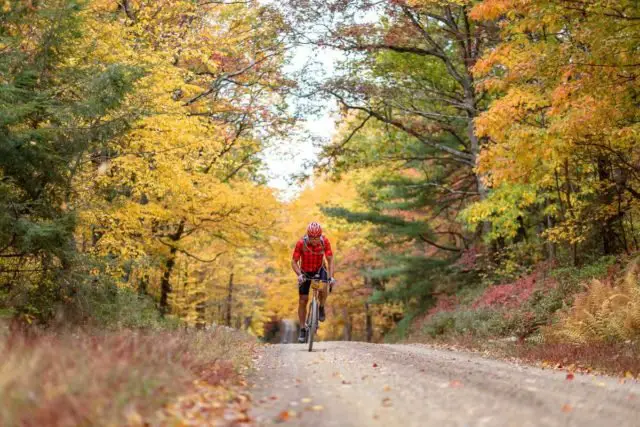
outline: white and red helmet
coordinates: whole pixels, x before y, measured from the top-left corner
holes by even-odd
[[[322,229],[319,223],[316,222],[312,222],[308,225],[307,230],[307,235],[312,238],[316,237],[320,237],[322,234]]]

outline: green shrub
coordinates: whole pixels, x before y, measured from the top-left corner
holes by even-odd
[[[154,300],[148,296],[140,294],[129,288],[119,287],[111,283],[98,283],[93,285],[85,284],[79,287],[75,296],[71,316],[81,316],[83,320],[89,323],[98,325],[107,329],[131,328],[136,329],[140,328],[147,329],[172,329],[180,325],[180,321],[172,317],[161,317]]]
[[[423,332],[434,338],[439,336],[448,335],[465,335],[469,334],[478,337],[486,337],[502,335],[509,327],[509,321],[501,310],[485,309],[480,309],[476,310],[461,310],[449,312],[441,312],[436,314],[423,325]]]
[[[395,326],[384,338],[386,342],[395,342],[400,340],[406,337],[413,322],[413,321],[419,313],[415,311],[411,311],[406,313],[402,319]]]
[[[486,291],[487,285],[478,281],[476,282],[470,283],[465,286],[460,288],[456,293],[460,305],[469,305],[475,301]]]
[[[572,266],[556,268],[550,272],[550,276],[554,278],[558,281],[560,286],[564,286],[570,288],[577,287],[579,288],[580,283],[604,277],[608,273],[610,268],[615,264],[617,260],[615,256],[603,256],[592,263],[579,267]]]

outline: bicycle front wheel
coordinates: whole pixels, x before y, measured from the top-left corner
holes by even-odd
[[[310,312],[311,316],[310,317],[310,323],[308,333],[309,352],[312,351],[314,336],[317,329],[318,321],[318,304],[316,298],[313,298],[311,303]]]

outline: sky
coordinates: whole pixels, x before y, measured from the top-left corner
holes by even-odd
[[[329,141],[336,131],[337,115],[335,105],[328,101],[322,105],[319,114],[307,117],[301,124],[302,128],[310,134],[312,138],[300,138],[292,134],[290,139],[282,141],[266,151],[263,156],[269,186],[278,190],[282,199],[287,200],[294,198],[301,189],[301,184],[291,182],[291,176],[304,172],[304,164],[314,160],[318,154],[319,149],[314,143],[319,137],[325,142]],[[291,76],[302,69],[310,59],[317,63],[314,69],[318,76],[331,74],[337,61],[340,57],[340,53],[329,49],[321,49],[317,47],[302,45],[294,48],[291,63],[284,69],[285,73]]]
[[[338,116],[336,104],[328,100],[321,107],[320,114],[307,118],[302,124],[302,128],[310,133],[312,137],[302,140],[294,135],[265,152],[263,158],[269,185],[279,191],[281,200],[292,200],[301,189],[301,184],[292,183],[291,176],[304,172],[304,165],[315,159],[320,151],[315,143],[319,137],[327,143],[335,133]],[[283,71],[291,77],[304,68],[307,63],[311,61],[315,64],[311,68],[311,77],[316,80],[335,74],[338,62],[344,59],[344,54],[338,50],[310,45],[299,45],[293,48],[291,62]],[[377,22],[380,18],[380,10],[373,8],[355,17],[357,24]],[[272,3],[274,0],[259,0],[264,3]]]

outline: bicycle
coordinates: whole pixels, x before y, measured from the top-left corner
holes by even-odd
[[[327,292],[327,285],[331,281],[321,279],[319,275],[316,275],[307,279],[311,280],[310,289],[312,292],[312,297],[307,308],[307,316],[305,322],[305,326],[307,330],[307,341],[309,345],[309,352],[312,351],[314,335],[318,328],[319,324],[319,309],[318,294],[320,291]]]

